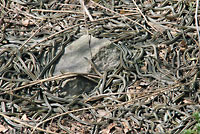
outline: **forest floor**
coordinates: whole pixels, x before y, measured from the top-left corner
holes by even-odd
[[[200,14],[199,1],[189,0],[97,0],[11,0],[0,0],[0,7],[0,109],[0,133],[33,133],[77,133],[84,134],[88,133],[97,134],[136,134],[140,133],[177,134],[183,133],[189,129],[197,134],[197,121],[193,115],[195,113],[199,114],[200,110],[200,60],[199,56],[200,50],[199,22]],[[68,61],[67,57],[62,64],[72,64],[77,61],[78,66],[81,68],[83,63],[87,63],[91,66],[91,70],[87,72],[77,72],[65,71],[55,75],[54,71],[59,60],[68,52],[65,48],[69,48],[75,41],[82,39],[85,42],[84,35],[91,37],[88,41],[88,49],[76,46],[76,52],[71,52],[75,59]],[[94,38],[99,41],[108,40],[110,43],[94,55],[92,53],[93,46],[92,39]],[[85,62],[80,61],[81,53],[87,50],[91,57],[83,55]],[[109,65],[109,68],[103,67]]]

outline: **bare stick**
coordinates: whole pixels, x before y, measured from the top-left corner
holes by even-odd
[[[83,9],[88,16],[91,22],[92,21],[94,20],[90,14],[86,6],[85,5],[83,0],[79,0],[80,3]]]
[[[19,50],[21,50],[25,45],[26,44],[32,39],[34,35],[40,31],[43,26],[42,26],[38,28],[26,41],[20,46]]]
[[[31,9],[32,13],[34,11],[43,12],[47,12],[60,13],[69,13],[80,14],[84,14],[81,12],[68,10],[52,10],[38,9]]]
[[[196,0],[196,7],[195,18],[196,28],[198,36],[198,46],[200,50],[200,45],[199,47],[200,43],[200,32],[199,34],[200,30],[199,32],[198,19],[198,12],[199,4],[199,0]]]

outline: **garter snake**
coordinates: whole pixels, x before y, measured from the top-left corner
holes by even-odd
[[[37,77],[38,80],[39,78],[43,77],[44,74],[47,70],[48,69],[54,64],[55,64],[55,63],[60,57],[64,52],[64,50],[66,46],[67,44],[68,46],[68,44],[71,40],[72,37],[69,35],[68,34],[66,42],[64,37],[63,41],[61,45],[61,49],[56,56],[52,58],[50,62],[45,66]]]

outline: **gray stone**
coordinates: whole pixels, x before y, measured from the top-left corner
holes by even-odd
[[[61,58],[60,60],[56,66],[54,73],[54,75],[61,74],[61,72],[72,72],[83,73],[87,73],[91,70],[91,66],[86,60],[84,57],[87,57],[88,59],[92,59],[91,54],[94,56],[98,53],[101,48],[105,47],[110,45],[112,43],[107,39],[98,39],[92,36],[86,35],[84,35],[80,37],[80,38],[73,42],[65,48],[65,53]],[[89,46],[89,39],[90,41],[90,47]],[[90,48],[91,47],[91,50]]]

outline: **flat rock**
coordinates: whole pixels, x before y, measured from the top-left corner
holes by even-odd
[[[101,48],[105,47],[110,45],[112,43],[107,39],[98,39],[92,36],[88,35],[84,35],[80,37],[80,38],[73,42],[65,48],[65,52],[56,66],[54,73],[54,75],[62,74],[60,73],[63,72],[73,72],[82,73],[86,73],[90,72],[91,68],[91,66],[86,60],[84,57],[87,57],[88,59],[92,59],[93,56],[97,55],[97,54]],[[90,42],[90,47],[89,44],[89,40]],[[92,57],[91,55],[92,53]]]

